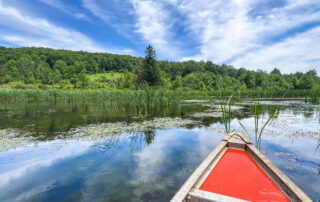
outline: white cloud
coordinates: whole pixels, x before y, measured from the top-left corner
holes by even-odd
[[[187,18],[186,27],[199,41],[200,53],[189,57],[182,58],[182,60],[187,60],[191,59],[200,60],[212,60],[218,63],[230,62],[238,66],[251,67],[255,69],[260,68],[268,68],[276,66],[280,68],[283,72],[292,72],[293,69],[298,70],[312,66],[319,57],[314,51],[318,46],[310,40],[300,40],[298,45],[292,40],[286,38],[286,33],[305,24],[319,21],[320,17],[319,7],[319,1],[312,0],[302,1],[287,1],[285,5],[281,5],[273,8],[260,8],[264,5],[270,6],[270,1],[239,0],[229,1],[192,0],[190,1],[173,2],[179,12],[183,14]],[[296,49],[300,48],[306,50],[312,49],[312,59],[305,56],[307,52],[304,53],[304,57],[299,57],[295,59],[295,64],[289,65],[289,62],[284,61],[303,53]],[[282,60],[279,60],[277,56],[274,52],[281,53]],[[268,53],[264,49],[267,47],[274,47]],[[295,47],[295,49],[287,50],[283,47]],[[307,34],[299,37],[308,37]],[[280,38],[283,40],[276,41]]]
[[[94,0],[82,0],[82,3],[83,7],[84,7],[91,11],[95,16],[99,17],[103,20],[109,23],[110,23],[110,17],[107,13],[106,9],[105,9]]]
[[[137,34],[141,38],[143,43],[151,43],[162,57],[167,58],[176,59],[181,53],[172,33],[173,23],[174,20],[170,17],[170,13],[164,7],[164,2],[159,1],[139,0],[129,0],[120,2],[111,0],[107,3],[97,0],[82,0],[83,6],[92,12],[92,13],[117,30],[118,33],[135,43],[141,40],[137,40]]]
[[[12,180],[21,178],[30,173],[28,172],[45,167],[48,167],[60,160],[80,155],[84,153],[89,149],[93,142],[72,141],[66,142],[62,140],[57,140],[50,142],[44,142],[37,145],[37,148],[29,150],[23,149],[11,150],[7,152],[2,154],[5,157],[11,158],[13,156],[17,157],[14,164],[7,163],[2,165],[0,176],[1,179],[0,184],[0,188],[6,186]],[[41,155],[39,156],[39,152]]]
[[[99,0],[82,0],[82,6],[87,9],[95,16],[99,18],[133,43],[140,47],[141,43],[152,43],[161,59],[184,60],[210,60],[219,64],[224,63],[233,64],[237,67],[242,66],[246,68],[269,70],[274,67],[278,67],[283,72],[306,71],[313,68],[319,69],[319,54],[315,51],[319,46],[318,40],[319,30],[313,26],[320,22],[320,7],[319,0],[280,0],[276,1],[264,0],[214,0],[126,0],[121,2],[114,0],[107,1]],[[76,50],[103,51],[105,49],[86,36],[79,32],[54,25],[46,20],[23,15],[14,8],[5,8],[0,2],[0,16],[2,20],[0,24],[19,31],[14,34],[10,32],[0,31],[0,35],[3,40],[21,45],[30,45],[34,44],[56,48],[65,48]],[[71,10],[60,1],[45,0],[38,0],[66,12]],[[133,54],[132,50],[115,49],[106,50],[110,52]]]
[[[113,28],[122,36],[130,40],[130,41],[135,42],[136,40],[135,36],[132,33],[133,28],[134,30],[134,26],[129,22],[132,17],[130,17],[131,13],[130,12],[131,8],[129,8],[129,5],[127,1],[110,0],[106,2],[107,1],[91,0],[82,0],[82,6],[87,9],[95,16],[99,18],[105,23],[112,27]]]
[[[39,1],[50,6],[60,10],[76,18],[81,19],[89,20],[88,16],[87,16],[83,13],[77,11],[73,8],[65,4],[59,0],[37,0]]]
[[[267,71],[271,71],[275,67],[280,68],[283,73],[289,73],[293,72],[300,71],[304,72],[312,68],[318,70],[318,73],[320,73],[320,56],[319,52],[320,42],[320,27],[316,27],[316,28],[295,36],[287,39],[281,42],[267,46],[262,48],[257,51],[252,51],[237,59],[232,62],[235,66],[241,67],[241,66],[252,69],[260,68]]]
[[[150,43],[154,46],[161,56],[168,58],[175,59],[182,53],[178,46],[177,39],[173,39],[173,26],[175,19],[172,18],[167,10],[164,6],[163,2],[159,1],[137,0],[130,0],[133,6],[136,17],[135,32],[141,35],[144,41]]]
[[[101,46],[91,39],[85,35],[79,32],[74,30],[68,29],[55,25],[47,20],[42,18],[38,18],[25,15],[20,11],[10,6],[5,6],[0,0],[0,18],[5,20],[0,20],[0,25],[8,28],[0,31],[0,39],[5,42],[20,46],[37,46],[54,48],[58,49],[81,50],[93,52],[104,52],[123,53],[122,49],[113,48],[109,49],[105,48]],[[126,53],[129,51],[125,50],[123,51]]]

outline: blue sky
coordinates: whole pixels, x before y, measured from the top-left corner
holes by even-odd
[[[237,67],[244,67],[248,69],[270,71],[275,67],[279,68],[284,74],[299,71],[304,72],[315,68],[320,75],[320,0],[153,0],[33,0],[0,0],[0,45],[10,47],[33,46],[59,49],[80,50],[92,52],[107,52],[119,54],[127,54],[135,56],[143,56],[145,47],[149,42],[156,48],[158,59],[174,61],[196,60],[211,61],[218,64],[226,63]]]

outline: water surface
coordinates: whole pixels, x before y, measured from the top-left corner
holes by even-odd
[[[201,162],[220,141],[224,135],[224,131],[218,109],[209,105],[205,102],[187,101],[175,107],[164,109],[165,113],[160,114],[139,115],[133,109],[126,112],[114,110],[109,112],[99,105],[92,103],[74,105],[39,103],[25,103],[0,107],[0,128],[3,135],[5,130],[19,140],[20,136],[26,144],[19,144],[15,147],[9,147],[0,152],[0,201],[145,201],[169,201],[175,193]],[[272,162],[315,201],[320,200],[320,117],[319,106],[313,105],[307,105],[301,100],[266,100],[261,102],[262,120],[266,120],[269,113],[278,108],[279,114],[275,120],[266,128],[259,148]],[[254,128],[254,120],[252,116],[254,102],[250,100],[246,100],[236,103],[232,113],[234,118],[231,123],[232,128],[242,132],[238,119],[242,122],[249,131],[248,137],[255,143]],[[164,120],[168,122],[178,120],[181,124],[167,124],[155,122],[155,127],[150,127],[154,120]],[[114,133],[110,134],[111,123],[124,123],[120,127],[113,129]],[[132,126],[129,131],[121,130],[128,125]],[[85,134],[80,136],[75,136],[74,131]],[[189,120],[184,122],[179,120]]]

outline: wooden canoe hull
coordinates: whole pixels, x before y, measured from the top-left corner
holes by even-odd
[[[247,201],[239,198],[232,197],[227,194],[219,194],[208,191],[204,191],[202,186],[208,177],[216,167],[217,165],[228,149],[237,149],[245,151],[254,161],[262,170],[272,181],[290,201],[311,201],[309,197],[302,191],[285,175],[268,159],[257,149],[254,146],[246,137],[239,133],[230,133],[222,139],[221,143],[213,150],[194,172],[176,194],[172,199],[171,202],[194,201],[238,201]]]

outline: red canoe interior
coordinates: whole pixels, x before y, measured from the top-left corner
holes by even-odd
[[[241,199],[253,201],[290,201],[281,191],[276,185],[265,173],[253,159],[249,155],[246,151],[242,150],[234,149],[229,148],[226,152],[201,186],[200,189],[201,190],[210,192],[229,196]]]

